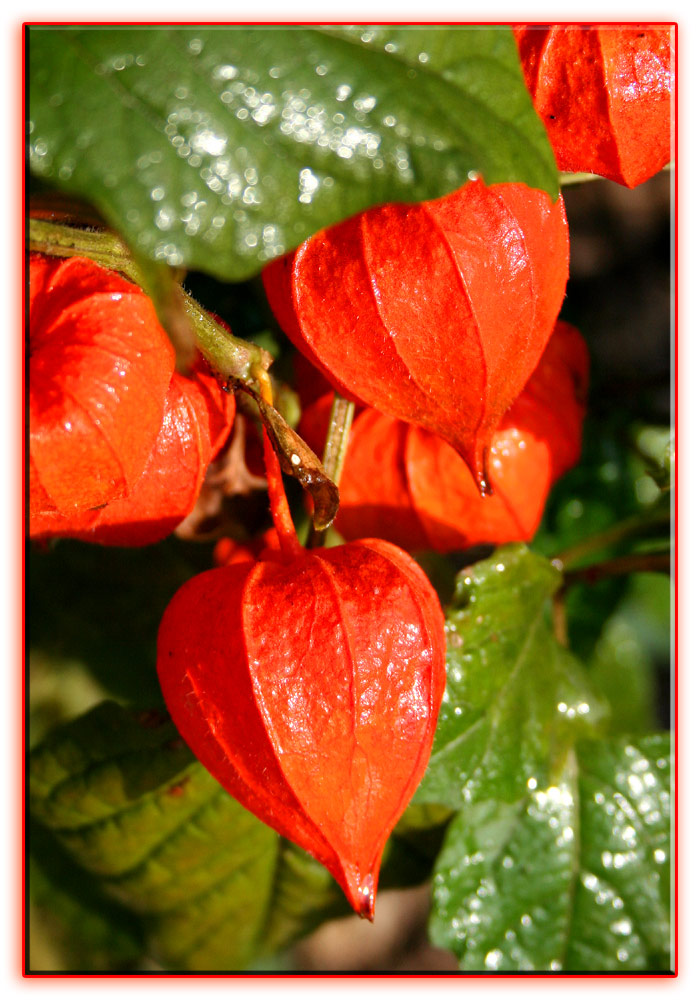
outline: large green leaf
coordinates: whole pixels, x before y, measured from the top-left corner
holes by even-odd
[[[278,836],[234,801],[194,759],[167,718],[154,713],[134,715],[108,702],[59,730],[32,753],[29,765],[30,806],[35,816],[50,829],[79,865],[100,878],[100,889],[143,915],[152,955],[167,967],[183,969],[237,969],[249,962],[268,904],[278,856]]]
[[[542,784],[549,770],[555,739],[567,732],[569,740],[598,721],[604,712],[576,659],[556,642],[548,615],[549,599],[561,584],[561,574],[548,560],[529,551],[523,544],[504,547],[459,575],[454,600],[447,614],[447,684],[428,769],[413,801],[438,803],[455,808],[477,797],[493,797],[511,802],[520,800],[530,783]]]
[[[454,950],[464,970],[668,971],[670,967],[671,758],[668,733],[638,740],[590,741],[571,751],[550,784],[530,791],[517,802],[489,800],[466,805],[451,824],[436,868],[431,933],[434,943]]]
[[[34,854],[45,871],[68,855],[78,876],[71,906],[96,908],[91,896],[118,903],[126,917],[138,915],[149,941],[148,954],[167,968],[188,971],[243,969],[298,939],[329,917],[350,914],[346,899],[328,871],[301,849],[281,838],[230,797],[191,755],[166,716],[157,712],[133,714],[108,701],[56,731],[31,753],[29,768],[30,805],[35,818],[48,833],[31,837]],[[395,888],[427,881],[444,832],[429,821],[423,829],[409,823],[392,839],[383,858],[381,888]],[[121,958],[121,952],[111,958],[102,950],[99,957],[108,969]],[[92,889],[86,902],[80,895],[86,882]]]
[[[434,198],[464,184],[470,171],[480,172],[488,183],[519,180],[557,195],[558,177],[551,149],[525,87],[512,34],[509,28],[230,27],[88,28],[32,27],[28,35],[30,167],[41,180],[92,202],[138,253],[236,281],[257,273],[267,260],[293,247],[316,230],[378,202]]]
[[[71,858],[53,835],[34,820],[30,820],[29,844],[30,930],[28,937],[28,970],[32,972],[55,972],[77,970],[88,972],[133,970],[143,955],[143,932],[138,916],[107,897],[94,878]]]

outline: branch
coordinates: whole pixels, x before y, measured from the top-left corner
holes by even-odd
[[[671,561],[670,553],[634,553],[603,561],[599,563],[565,572],[563,578],[563,587],[567,588],[576,583],[582,583],[593,584],[603,579],[635,572],[661,572],[670,573]]]
[[[253,343],[237,338],[222,326],[176,283],[171,293],[159,286],[159,298],[167,307],[169,332],[178,325],[172,322],[174,313],[181,313],[194,338],[197,348],[214,370],[224,378],[231,378],[261,387],[255,373],[266,371],[273,361],[270,354]],[[127,247],[117,235],[108,231],[93,231],[31,218],[29,222],[29,248],[34,251],[61,257],[82,256],[87,257],[104,267],[117,271],[149,292],[153,291],[137,262]]]
[[[650,513],[646,512],[635,515],[581,541],[557,554],[556,559],[564,569],[582,557],[608,547],[621,541],[645,533],[651,528],[659,527],[670,523],[670,514],[667,509]]]

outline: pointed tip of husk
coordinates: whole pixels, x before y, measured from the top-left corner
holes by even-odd
[[[491,440],[490,434],[486,444],[475,442],[469,447],[456,447],[456,449],[467,465],[474,480],[476,486],[481,496],[486,497],[492,496],[494,492],[490,477],[488,460]]]
[[[376,898],[376,874],[371,872],[362,877],[357,869],[353,865],[353,870],[346,869],[344,873],[345,877],[343,881],[342,887],[351,906],[360,917],[373,923]]]
[[[478,475],[477,484],[481,497],[492,496],[494,491],[490,479],[488,463],[489,446],[484,446],[480,466],[480,470]]]

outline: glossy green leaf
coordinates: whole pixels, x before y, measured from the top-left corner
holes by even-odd
[[[139,254],[231,280],[246,278],[317,230],[378,202],[435,198],[464,184],[470,171],[480,172],[487,182],[522,181],[557,196],[558,178],[551,149],[524,84],[512,32],[507,28],[329,27],[220,27],[98,28],[31,27],[28,44],[30,161],[34,175],[65,192],[89,200]]]
[[[671,891],[671,862],[673,851],[673,753],[668,732],[636,738],[586,742],[578,748],[581,842],[578,883],[566,966],[576,970],[595,968],[615,970],[631,969],[636,951],[644,955],[646,968],[669,968]]]
[[[570,740],[599,721],[604,711],[576,660],[555,641],[548,613],[550,598],[562,583],[560,573],[548,560],[529,551],[523,544],[500,548],[491,557],[466,569],[458,578],[454,600],[447,613],[447,684],[427,773],[413,801],[439,803],[456,809],[472,799],[495,797],[510,802],[519,800],[533,780],[540,784],[548,772],[553,745],[562,735]]]
[[[667,733],[634,740],[589,741],[570,751],[550,783],[530,790],[518,802],[487,800],[465,806],[449,828],[434,878],[434,904],[430,927],[433,943],[455,951],[463,969],[471,971],[633,971],[670,969],[671,755]]]

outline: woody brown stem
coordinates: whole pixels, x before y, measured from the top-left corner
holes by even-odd
[[[617,523],[597,534],[586,538],[567,549],[558,553],[556,558],[565,568],[588,554],[594,553],[624,540],[646,533],[651,529],[669,524],[670,516],[667,510],[638,514]]]
[[[557,642],[563,647],[568,648],[568,630],[566,613],[565,592],[565,588],[561,587],[553,596],[552,601],[552,622],[554,634]]]
[[[272,518],[279,541],[282,552],[290,558],[298,556],[302,550],[291,515],[284,486],[279,460],[270,440],[267,430],[263,425],[263,440],[264,458]],[[265,371],[256,373],[260,389],[260,395],[264,402],[271,406],[273,402],[273,393],[269,375]]]
[[[577,583],[584,583],[593,584],[603,579],[635,572],[658,572],[669,573],[671,564],[670,553],[635,553],[603,561],[599,563],[565,572],[563,578],[565,588]]]

